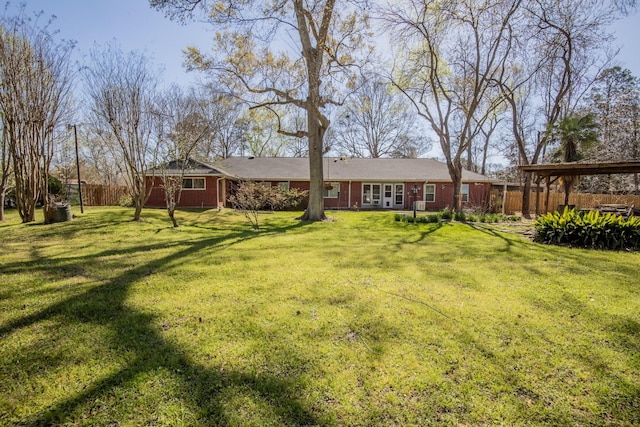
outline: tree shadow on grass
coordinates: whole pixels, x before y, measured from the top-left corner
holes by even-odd
[[[493,383],[502,384],[501,388],[495,388],[493,399],[502,407],[513,406],[524,417],[521,422],[534,425],[636,425],[640,421],[638,408],[639,386],[628,381],[631,375],[622,375],[613,368],[611,363],[591,353],[577,353],[572,347],[561,342],[545,342],[546,331],[537,329],[533,324],[527,324],[523,321],[521,328],[511,328],[500,345],[490,342],[484,335],[461,328],[453,336],[468,349],[469,360],[482,361],[483,370]],[[538,365],[532,368],[533,372],[527,367],[532,358],[520,353],[514,353],[509,347],[510,338],[519,340],[525,337],[537,337],[542,341],[539,345]],[[482,382],[476,383],[472,375],[469,389],[477,388],[478,395],[483,395],[486,391]],[[468,373],[470,366],[462,366],[461,370]]]
[[[0,327],[0,339],[22,328],[58,324],[60,328],[73,325],[98,326],[109,331],[109,340],[103,344],[103,348],[114,349],[127,361],[126,365],[102,377],[87,382],[82,390],[72,393],[29,418],[19,420],[18,424],[34,426],[89,422],[95,407],[111,402],[118,406],[118,400],[111,400],[114,390],[133,387],[140,378],[161,371],[170,372],[178,381],[179,392],[167,390],[191,410],[197,423],[204,425],[225,425],[238,416],[225,400],[233,390],[244,390],[269,408],[270,423],[285,425],[317,425],[321,422],[299,397],[302,385],[299,379],[225,369],[220,366],[205,366],[192,360],[179,346],[167,341],[154,323],[154,316],[140,312],[127,303],[131,286],[146,276],[149,270],[158,270],[166,265],[192,256],[201,250],[215,247],[221,249],[242,240],[269,235],[268,231],[259,233],[236,232],[221,238],[197,240],[154,261],[131,268],[102,284],[53,304],[37,312],[8,322]],[[85,263],[107,255],[99,254],[73,259],[59,259],[45,265],[36,263],[8,266],[14,271],[53,269],[62,264],[69,268],[80,268]],[[63,361],[41,351],[40,369],[55,371]],[[124,254],[140,250],[149,250],[149,244],[126,249]],[[129,412],[111,417],[136,416]],[[112,419],[107,421],[118,423],[124,420]],[[143,408],[152,413],[157,408]],[[115,415],[119,409],[110,408]],[[114,255],[119,251],[105,251]]]
[[[430,224],[426,227],[419,223],[419,233],[417,237],[418,238],[414,237],[410,240],[409,238],[405,239],[397,246],[400,247],[405,244],[416,244],[421,242],[425,240],[432,234],[436,232],[447,224],[440,222],[436,223]],[[412,223],[408,225],[413,225]]]
[[[505,243],[504,252],[509,252],[515,244],[513,238],[507,238],[502,232],[498,232],[491,228],[483,225],[472,223],[463,223],[473,230],[479,231],[492,237],[497,238],[501,240]]]

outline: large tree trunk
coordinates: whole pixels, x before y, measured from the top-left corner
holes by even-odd
[[[324,209],[323,186],[323,136],[324,132],[321,125],[318,120],[311,111],[307,110],[308,122],[309,157],[310,177],[309,200],[306,211],[300,219],[304,221],[321,221],[326,219]]]
[[[567,177],[563,177],[563,185],[565,193],[565,197],[564,202],[565,206],[569,206],[569,202],[570,194],[574,185],[576,181],[576,177],[570,176],[565,176]]]
[[[141,214],[143,207],[143,206],[140,199],[136,199],[134,202],[135,208],[134,214],[134,218],[133,220],[138,222],[141,221]]]
[[[462,166],[461,161],[457,160],[453,162],[447,162],[448,167],[450,176],[452,180],[453,185],[452,210],[458,212],[462,212],[462,199],[461,195],[462,179]]]

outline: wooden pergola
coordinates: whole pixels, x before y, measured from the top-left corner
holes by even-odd
[[[627,174],[640,173],[640,161],[626,161],[624,162],[592,163],[584,163],[580,162],[572,163],[544,164],[523,166],[518,166],[521,171],[534,174],[537,187],[536,198],[536,215],[538,215],[540,210],[540,185],[542,180],[545,179],[546,187],[545,210],[548,211],[549,195],[549,189],[552,183],[556,182],[559,178],[567,176],[598,175]]]

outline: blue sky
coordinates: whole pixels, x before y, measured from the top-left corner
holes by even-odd
[[[182,66],[183,58],[182,49],[191,44],[207,49],[212,38],[211,27],[197,22],[184,26],[165,18],[163,13],[151,8],[147,0],[26,0],[27,11],[44,11],[44,17],[55,15],[55,20],[51,28],[57,30],[59,38],[77,41],[75,57],[80,62],[96,43],[102,45],[114,40],[126,51],[135,50],[143,52],[152,58],[154,65],[163,69],[163,80],[168,83],[174,82],[186,84],[196,81],[198,73],[187,73]]]
[[[152,58],[155,65],[164,69],[163,80],[167,83],[175,82],[185,84],[197,81],[198,77],[197,73],[187,73],[182,66],[183,59],[182,49],[191,44],[198,46],[206,51],[211,42],[213,35],[211,27],[200,23],[193,23],[183,26],[164,17],[163,13],[156,11],[149,6],[148,0],[26,0],[28,10],[45,12],[45,16],[55,15],[56,19],[52,27],[58,29],[60,38],[76,40],[78,44],[75,54],[78,61],[90,50],[94,43],[102,45],[114,39],[126,50],[137,50],[145,52]],[[619,65],[630,69],[634,75],[640,77],[640,12],[615,24],[615,30],[621,50],[618,59]]]

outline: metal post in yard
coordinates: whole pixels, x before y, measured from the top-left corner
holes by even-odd
[[[79,196],[81,213],[84,213],[82,190],[79,161],[78,139],[77,136],[77,128],[75,124],[73,125],[75,144],[76,164],[77,168],[78,188],[78,192]]]
[[[414,184],[412,187],[413,197],[413,218],[415,219],[417,215],[417,209],[416,202],[417,194],[419,189],[418,185]]]

